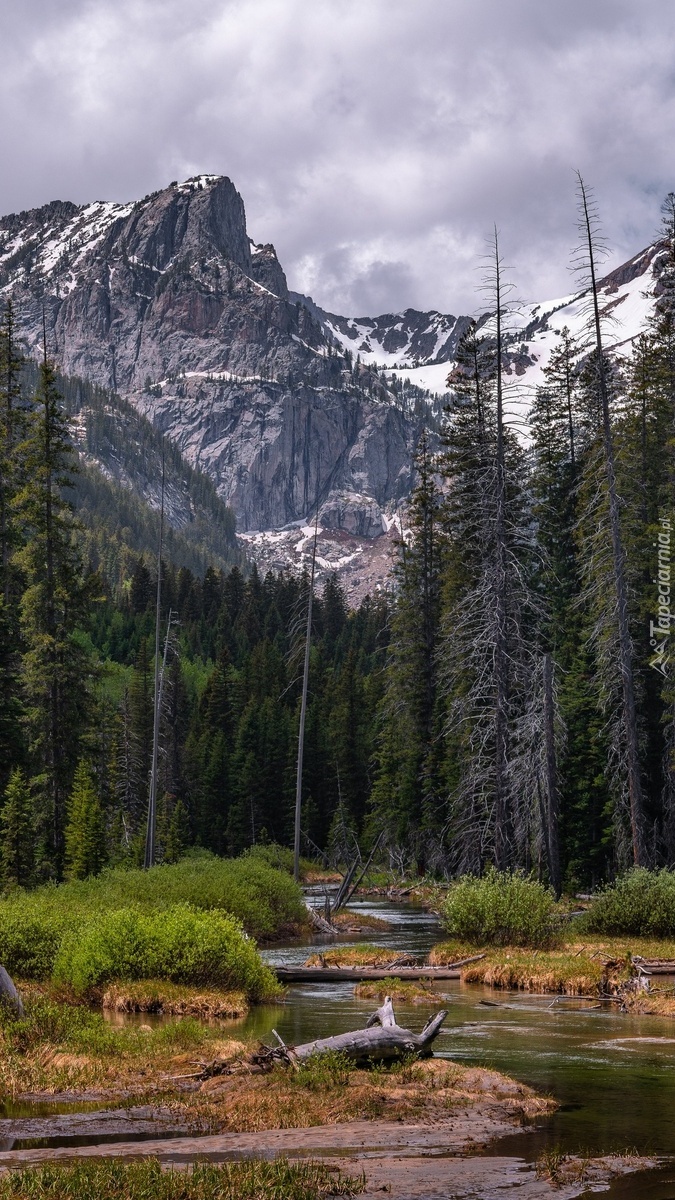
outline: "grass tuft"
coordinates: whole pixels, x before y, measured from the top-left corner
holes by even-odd
[[[315,1162],[290,1163],[284,1159],[221,1164],[198,1163],[183,1170],[164,1170],[157,1159],[148,1158],[140,1162],[128,1162],[112,1159],[46,1166],[11,1172],[0,1179],[0,1200],[84,1200],[97,1200],[104,1195],[107,1200],[283,1200],[314,1200],[326,1196],[354,1196],[364,1192],[366,1184],[365,1176],[349,1176]]]

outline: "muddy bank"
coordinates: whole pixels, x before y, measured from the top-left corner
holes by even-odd
[[[428,1124],[354,1121],[332,1126],[193,1137],[165,1137],[155,1140],[134,1141],[0,1152],[0,1170],[84,1157],[157,1157],[163,1165],[178,1167],[198,1159],[215,1162],[234,1161],[244,1158],[318,1158],[353,1175],[363,1171],[367,1180],[366,1196],[387,1193],[396,1200],[447,1200],[448,1196],[489,1200],[502,1194],[537,1200],[549,1194],[563,1200],[579,1195],[587,1186],[601,1184],[615,1175],[647,1168],[650,1160],[609,1158],[590,1161],[568,1160],[554,1179],[546,1178],[541,1169],[518,1158],[485,1153],[485,1146],[514,1128],[513,1114],[492,1101]]]

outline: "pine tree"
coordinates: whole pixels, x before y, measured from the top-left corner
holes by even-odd
[[[59,874],[63,862],[65,807],[78,755],[78,745],[90,717],[89,689],[93,673],[92,661],[77,632],[92,597],[84,583],[79,555],[73,540],[72,507],[62,493],[73,484],[74,463],[67,418],[63,414],[53,368],[45,358],[40,371],[40,384],[25,446],[25,479],[15,502],[25,544],[14,556],[26,582],[21,601],[21,632],[25,648],[23,656],[23,678],[31,767],[40,803],[43,871]]]
[[[106,860],[104,819],[100,802],[89,765],[83,758],[77,765],[72,789],[67,806],[67,822],[65,830],[65,875],[67,879],[81,879],[99,872]]]
[[[419,864],[438,857],[442,798],[436,742],[440,729],[438,723],[438,651],[443,555],[443,544],[439,521],[442,500],[436,479],[436,469],[427,434],[422,434],[415,461],[417,480],[406,522],[411,534],[402,536],[397,567],[397,602],[393,622],[381,717],[377,773],[371,800],[371,826],[385,830],[391,847],[405,845]]]
[[[4,802],[0,812],[0,882],[6,888],[21,886],[26,888],[32,881],[34,862],[34,832],[32,799],[26,778],[21,768],[16,768],[12,771],[4,796]]]

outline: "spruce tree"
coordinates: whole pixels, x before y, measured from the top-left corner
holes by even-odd
[[[65,830],[65,877],[70,880],[81,879],[99,872],[106,860],[104,819],[100,802],[89,764],[83,758],[77,765],[72,789],[67,806],[67,822]]]
[[[645,813],[635,675],[634,648],[630,627],[629,597],[619,495],[617,487],[615,441],[612,405],[612,369],[604,350],[596,268],[598,249],[598,219],[582,177],[578,174],[579,224],[582,242],[579,261],[589,287],[590,307],[589,319],[593,341],[591,394],[598,417],[598,437],[603,462],[597,460],[596,477],[602,479],[601,495],[594,480],[589,479],[589,498],[587,511],[595,510],[596,523],[601,520],[612,548],[605,579],[595,573],[589,559],[586,579],[588,594],[600,599],[605,585],[609,582],[614,628],[613,646],[607,638],[599,642],[609,674],[613,662],[619,665],[613,673],[619,691],[620,721],[614,746],[616,765],[615,777],[625,797],[629,815],[632,859],[635,865],[645,865],[648,860],[645,825]],[[595,539],[596,561],[603,562],[603,547]]]
[[[457,368],[449,380],[454,393],[443,434],[445,449],[442,465],[448,482],[444,522],[447,539],[447,566],[444,574],[441,655],[445,719],[445,769],[449,795],[446,831],[455,868],[480,873],[489,862],[502,869],[522,864],[529,851],[533,797],[529,778],[522,778],[521,768],[528,765],[527,756],[518,749],[524,716],[530,704],[534,662],[532,630],[536,625],[538,606],[531,582],[533,568],[532,527],[524,454],[506,423],[501,378],[501,317],[493,335],[479,335],[475,326],[469,328],[458,350]],[[503,316],[504,298],[497,256],[495,301]]]
[[[408,530],[401,538],[396,569],[397,595],[380,717],[381,725],[377,755],[377,771],[370,804],[372,830],[385,831],[390,848],[406,846],[409,854],[420,865],[431,860],[441,865],[440,840],[442,792],[437,749],[439,726],[438,690],[439,680],[438,648],[443,562],[443,540],[439,521],[442,499],[436,478],[436,466],[427,434],[423,433],[415,458],[417,481],[406,519]]]
[[[73,539],[74,525],[71,505],[63,493],[73,485],[75,467],[68,420],[62,410],[53,367],[45,358],[40,370],[40,381],[25,445],[25,477],[15,503],[25,545],[14,555],[26,583],[21,600],[20,620],[23,643],[23,679],[31,768],[40,807],[42,871],[59,874],[63,865],[65,808],[78,756],[79,743],[90,718],[89,692],[94,668],[86,647],[78,635],[78,626],[86,616],[91,595],[84,582],[79,554]]]
[[[29,786],[22,768],[16,768],[12,771],[4,796],[4,800],[0,813],[0,883],[6,888],[21,886],[26,888],[32,881],[34,862],[34,838],[33,805]]]

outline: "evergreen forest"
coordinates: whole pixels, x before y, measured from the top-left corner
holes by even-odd
[[[314,599],[304,750],[302,828],[303,853],[337,864],[376,845],[390,867],[443,877],[518,869],[534,873],[556,891],[594,887],[630,866],[675,865],[675,696],[671,674],[671,542],[675,496],[675,195],[664,203],[663,262],[654,316],[629,355],[608,355],[597,286],[597,227],[591,202],[580,180],[580,235],[589,323],[583,338],[564,328],[528,408],[526,436],[508,418],[512,371],[508,292],[496,237],[489,277],[491,319],[472,323],[459,344],[447,411],[417,446],[416,481],[391,589],[350,610],[335,576]],[[95,472],[74,450],[72,419],[84,408],[97,451],[111,435],[109,399],[83,384],[59,379],[46,356],[39,367],[23,361],[9,303],[1,320],[0,361],[0,877],[4,889],[96,874],[106,865],[142,864],[153,744],[158,515],[124,486]],[[309,575],[259,574],[236,550],[233,521],[209,484],[193,472],[204,514],[190,534],[174,533],[164,543],[159,634],[162,674],[157,785],[157,856],[173,863],[192,845],[229,856],[266,841],[291,846]],[[157,436],[148,425],[145,436],[154,447],[147,473],[157,481]]]

